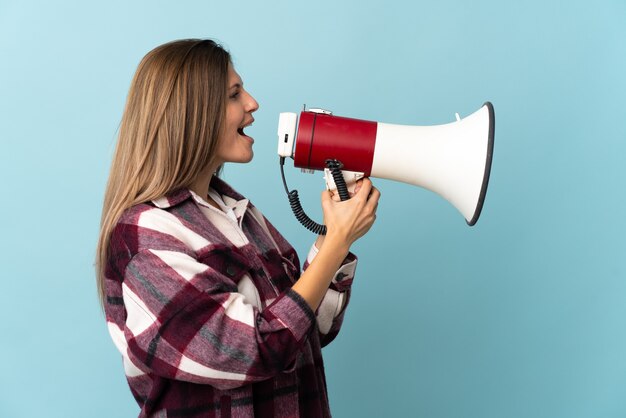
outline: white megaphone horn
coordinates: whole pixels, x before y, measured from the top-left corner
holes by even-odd
[[[462,119],[456,114],[457,121],[448,124],[429,126],[396,125],[336,116],[327,111],[319,109],[304,110],[300,114],[299,125],[297,113],[281,113],[279,118],[278,135],[278,153],[281,157],[281,168],[285,157],[294,158],[294,166],[307,170],[325,170],[329,161],[339,161],[342,170],[350,171],[353,178],[368,176],[398,181],[418,186],[435,192],[451,203],[464,216],[468,225],[473,226],[479,218],[485,198],[489,179],[494,145],[495,119],[493,105],[487,101],[479,110]],[[300,208],[297,203],[291,202],[295,214]]]

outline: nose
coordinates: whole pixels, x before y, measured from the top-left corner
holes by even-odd
[[[259,105],[258,103],[250,93],[246,92],[248,99],[246,103],[246,110],[250,113],[252,113],[259,109]]]

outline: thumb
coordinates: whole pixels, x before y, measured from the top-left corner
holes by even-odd
[[[332,201],[331,191],[325,190],[321,193],[321,200],[322,204],[328,204],[328,202]]]

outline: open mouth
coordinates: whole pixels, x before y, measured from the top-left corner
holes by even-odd
[[[237,129],[238,134],[243,137],[247,140],[251,142],[252,143],[254,142],[253,138],[247,135],[244,131],[244,127],[241,127]]]
[[[245,129],[251,125],[254,121],[254,119],[253,119],[247,123],[244,124],[237,129],[238,134],[247,138],[252,139],[252,138],[247,135],[244,131],[244,129]]]

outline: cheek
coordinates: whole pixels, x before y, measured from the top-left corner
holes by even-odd
[[[230,102],[227,107],[226,112],[226,119],[228,124],[232,124],[239,125],[242,118],[243,114],[241,107],[237,104],[233,102]]]

